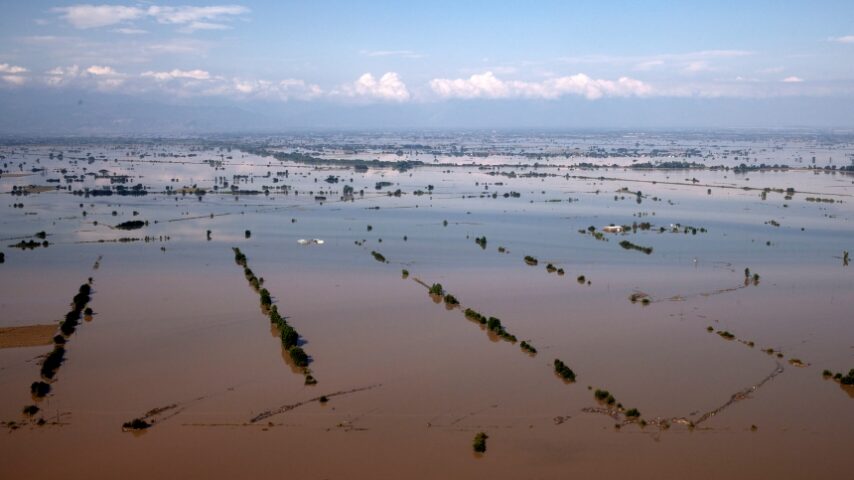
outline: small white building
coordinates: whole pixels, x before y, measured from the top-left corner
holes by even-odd
[[[621,226],[614,225],[610,225],[602,228],[602,231],[608,233],[622,233],[623,231],[623,227]]]

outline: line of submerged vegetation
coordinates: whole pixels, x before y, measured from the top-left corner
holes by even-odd
[[[80,286],[71,303],[71,308],[59,325],[59,332],[53,338],[54,349],[43,358],[40,369],[41,379],[32,383],[30,389],[33,400],[37,402],[49,394],[59,369],[65,360],[65,345],[76,330],[83,316],[91,316],[93,312],[87,305],[91,299],[91,277],[88,282]],[[23,411],[25,415],[32,417],[41,409],[35,404],[24,407]],[[38,419],[37,424],[41,425],[45,423],[44,419]]]
[[[305,385],[313,385],[317,383],[309,368],[310,358],[299,345],[300,335],[286,320],[279,312],[277,306],[273,304],[271,295],[267,289],[263,287],[264,279],[256,276],[248,266],[247,257],[237,247],[233,247],[235,263],[244,268],[244,274],[251,287],[259,294],[262,312],[267,316],[272,324],[279,330],[282,347],[296,366],[300,368],[305,378]]]
[[[516,336],[508,332],[499,318],[492,316],[487,316],[480,313],[471,308],[466,308],[463,312],[467,319],[477,323],[490,334],[494,335],[501,339],[515,344],[518,340]],[[460,308],[460,302],[455,296],[445,291],[444,287],[439,283],[434,283],[428,287],[428,294],[437,302],[443,301],[447,309]],[[537,352],[536,348],[528,341],[523,341],[520,345],[522,351],[534,356]]]
[[[646,247],[635,244],[627,240],[622,240],[619,245],[624,249],[631,250],[636,250],[644,253],[648,255],[653,252],[653,247]]]

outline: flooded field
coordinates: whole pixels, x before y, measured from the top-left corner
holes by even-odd
[[[567,478],[578,475],[620,478],[835,478],[849,469],[854,439],[854,276],[847,254],[854,249],[854,137],[843,135],[773,134],[347,134],[243,138],[19,141],[0,144],[0,422],[0,478],[30,478],[81,472],[96,478],[500,478]]]

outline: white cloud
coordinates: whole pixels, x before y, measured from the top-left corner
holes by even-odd
[[[438,78],[430,81],[430,87],[440,98],[528,98],[553,99],[568,95],[579,95],[591,100],[607,97],[645,96],[652,94],[652,88],[643,82],[627,77],[621,77],[616,81],[592,78],[584,74],[552,78],[541,82],[505,81],[498,78],[491,72],[473,75],[467,79],[446,79]]]
[[[137,35],[150,33],[146,30],[137,28],[117,28],[112,30],[113,32],[128,35]]]
[[[112,68],[108,66],[103,66],[93,65],[86,69],[86,72],[92,75],[99,76],[115,76],[119,74]]]
[[[657,59],[653,60],[649,60],[643,61],[639,63],[635,66],[635,70],[645,71],[650,70],[654,68],[659,67],[665,64],[664,60]]]
[[[781,80],[782,82],[787,83],[800,83],[804,81],[802,78],[795,76],[789,76]]]
[[[78,77],[80,73],[80,69],[76,64],[68,67],[56,67],[46,72],[45,81],[49,86],[58,86],[63,85]]]
[[[3,75],[2,78],[5,82],[16,86],[24,84],[26,82],[26,78],[22,76],[18,75]]]
[[[287,79],[279,81],[259,80],[251,80],[235,78],[212,77],[212,81],[202,89],[193,89],[195,85],[185,84],[181,94],[186,95],[229,96],[250,99],[270,99],[283,101],[296,100],[311,100],[322,96],[325,92],[317,85],[308,83],[298,79]]]
[[[850,44],[854,43],[854,35],[844,35],[846,36],[834,37],[830,38],[829,41],[846,44]]]
[[[150,77],[160,81],[166,81],[176,79],[207,80],[211,79],[209,72],[198,69],[184,71],[177,69],[173,69],[172,71],[156,72],[152,71],[148,71],[141,74],[142,77]]]
[[[66,7],[58,7],[51,10],[54,12],[60,13],[62,18],[76,28],[83,29],[102,27],[112,25],[142,17],[146,13],[142,8],[116,5],[101,5],[79,4]]]
[[[66,7],[58,7],[51,10],[56,13],[60,13],[60,17],[76,28],[81,29],[98,28],[132,21],[144,18],[150,18],[161,24],[183,25],[182,31],[189,33],[198,30],[215,30],[231,28],[227,25],[214,22],[249,13],[250,9],[237,5],[201,6],[150,6],[146,9],[136,6],[105,5],[78,4]],[[144,31],[134,28],[117,29],[117,33],[144,33]]]
[[[231,26],[223,24],[218,23],[206,22],[192,22],[185,27],[181,28],[179,31],[183,33],[192,33],[199,30],[227,30],[232,28]]]
[[[209,20],[216,20],[224,17],[241,15],[249,13],[249,9],[245,7],[236,5],[225,5],[221,6],[186,6],[172,7],[152,6],[148,8],[147,14],[155,18],[159,23],[174,24],[187,24]]]
[[[18,66],[11,65],[7,63],[2,63],[0,66],[0,73],[7,74],[17,74],[24,73],[28,71],[26,68]]]
[[[410,99],[410,94],[406,86],[396,72],[387,72],[378,80],[370,73],[366,73],[359,77],[356,81],[351,84],[345,85],[332,92],[333,95],[337,95],[355,98],[402,102],[406,101]]]
[[[711,71],[712,69],[709,64],[705,61],[692,61],[687,64],[684,68],[685,72],[690,73],[697,73]]]

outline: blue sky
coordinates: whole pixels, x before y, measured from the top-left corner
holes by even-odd
[[[854,95],[854,1],[786,1],[535,1],[523,2],[449,1],[413,2],[369,1],[130,2],[99,4],[53,1],[5,2],[0,20],[0,90],[23,96],[46,92],[138,97],[161,102],[228,103],[310,111],[314,105],[333,116],[336,108],[384,107],[380,110],[448,108],[461,104],[513,103],[524,114],[527,104],[589,102],[584,111],[595,111],[597,103],[608,103],[609,111],[670,105],[676,100],[749,105],[753,101],[785,101],[798,105],[827,105],[830,97],[848,105]],[[823,113],[821,108],[807,108],[805,122]]]

